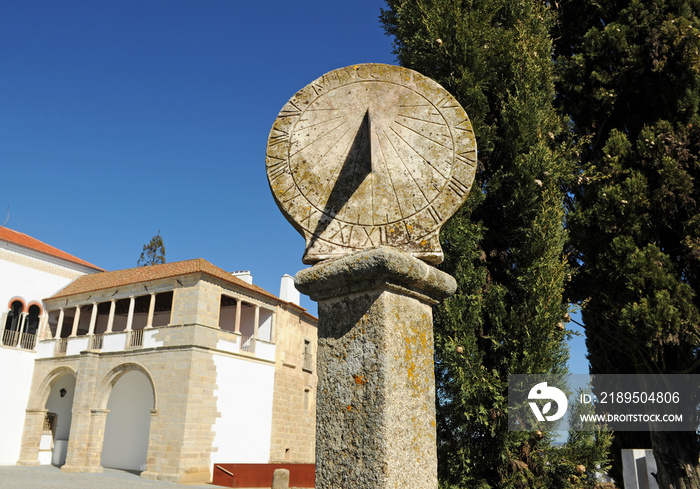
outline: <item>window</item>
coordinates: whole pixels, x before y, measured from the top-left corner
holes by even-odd
[[[311,341],[306,339],[304,341],[304,348],[303,355],[304,353],[303,365],[303,369],[309,371],[313,371],[313,367],[314,359],[313,360]]]
[[[10,307],[10,311],[8,312],[4,329],[8,330],[17,331],[19,330],[21,314],[25,304],[18,300],[12,302]]]
[[[40,309],[38,305],[34,304],[29,306],[28,313],[24,330],[26,334],[36,335],[38,331],[39,324],[40,318]]]
[[[311,393],[310,388],[305,388],[304,391],[303,400],[304,412],[308,414],[310,407],[310,401]]]

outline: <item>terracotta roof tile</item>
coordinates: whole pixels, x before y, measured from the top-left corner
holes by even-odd
[[[15,231],[5,227],[0,227],[0,240],[4,241],[29,249],[36,251],[96,270],[103,271],[103,269],[52,246],[45,243],[23,233]]]
[[[220,279],[278,301],[285,302],[274,295],[255,285],[249,284],[203,259],[199,258],[191,260],[168,263],[100,273],[80,276],[48,299],[53,299],[90,292],[172,277],[201,272]]]

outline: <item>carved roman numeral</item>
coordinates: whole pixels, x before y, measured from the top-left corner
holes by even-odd
[[[267,170],[270,181],[277,179],[283,174],[289,172],[289,168],[286,160],[269,155],[267,155],[268,159],[268,170]]]
[[[316,81],[311,83],[311,88],[315,91],[316,95],[319,95],[325,91],[325,83],[326,85],[325,75],[320,79]]]
[[[374,247],[386,244],[386,226],[375,226],[369,227],[361,226],[362,229],[365,235],[365,241],[359,246],[363,248],[366,247],[368,243]]]
[[[436,104],[439,108],[443,109],[448,108],[455,108],[459,107],[459,105],[456,101],[455,99],[450,96],[445,96],[441,101]]]
[[[454,128],[457,130],[473,133],[473,130],[468,118],[467,120],[466,118],[460,122],[459,123],[454,125]]]
[[[290,100],[287,105],[283,108],[278,117],[297,117],[301,115],[302,109],[294,103],[294,102]]]
[[[306,229],[311,230],[316,226],[317,221],[316,216],[321,213],[312,207],[308,207],[308,213],[305,217],[300,220],[300,224]],[[313,227],[311,226],[313,222]]]
[[[453,191],[458,197],[463,198],[468,192],[468,187],[456,178],[452,177],[448,185],[449,190]]]
[[[386,226],[381,226],[377,228],[375,228],[379,230],[379,245],[383,245],[387,243],[387,230]]]
[[[436,224],[440,224],[442,222],[442,218],[439,213],[434,207],[428,205],[427,210],[428,212]]]
[[[461,163],[473,167],[476,165],[475,150],[471,150],[457,154],[456,159]]]
[[[280,192],[278,196],[281,202],[285,204],[293,200],[297,197],[301,195],[299,190],[295,183],[293,183],[288,187],[284,191]]]
[[[343,224],[338,231],[337,231],[328,239],[333,240],[339,233],[342,242],[348,245],[351,234],[352,234],[353,226],[348,224]],[[345,231],[349,229],[347,233],[347,238],[345,235]]]
[[[289,137],[289,133],[283,130],[273,127],[271,134],[269,138],[269,145],[275,146],[284,142]]]

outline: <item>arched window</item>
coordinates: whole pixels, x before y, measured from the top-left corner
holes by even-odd
[[[40,309],[38,305],[34,304],[29,307],[28,311],[28,315],[24,329],[24,332],[28,334],[36,335],[39,325],[40,317]]]
[[[24,305],[21,301],[16,300],[11,303],[10,307],[5,324],[4,329],[9,330],[16,331],[19,329],[22,310]]]

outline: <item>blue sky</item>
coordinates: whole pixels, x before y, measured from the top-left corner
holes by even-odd
[[[280,275],[302,269],[303,239],[286,221],[271,198],[264,167],[266,140],[273,121],[287,100],[310,81],[333,69],[362,62],[395,63],[391,43],[377,20],[383,0],[325,1],[144,0],[56,1],[13,0],[0,3],[0,167],[5,177],[0,193],[0,225],[9,216],[6,226],[31,235],[108,270],[135,267],[143,245],[160,230],[164,240],[168,262],[201,257],[226,270],[251,270],[256,284],[278,294]],[[576,373],[588,372],[579,353],[571,368]],[[315,313],[315,304],[303,296],[302,305]]]

